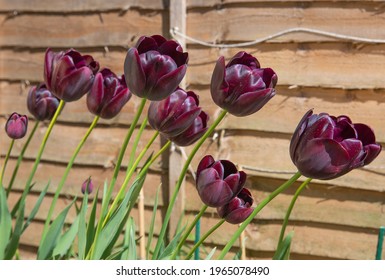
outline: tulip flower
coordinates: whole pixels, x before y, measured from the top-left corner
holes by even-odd
[[[247,219],[254,210],[252,207],[254,201],[251,194],[249,190],[245,188],[243,188],[236,197],[232,199],[229,203],[223,206],[217,208],[217,212],[220,217],[224,219],[229,223],[233,224],[237,224],[241,223]]]
[[[44,83],[42,83],[37,86],[33,86],[29,91],[27,99],[27,106],[29,111],[36,119],[40,121],[47,120],[51,120],[54,115],[59,104],[60,100],[49,91]]]
[[[44,78],[48,89],[57,97],[67,102],[75,101],[79,99],[90,90],[96,73],[99,69],[99,64],[89,55],[82,55],[77,51],[72,49],[55,53],[51,49],[47,49],[45,56],[44,73]]]
[[[124,76],[119,77],[109,69],[105,68],[96,74],[94,82],[87,96],[87,106],[90,112],[105,119],[110,119],[116,116],[121,110],[124,105],[128,102],[131,97],[131,94],[127,88]]]
[[[148,114],[148,118],[149,124],[167,138],[175,137],[188,129],[193,124],[195,119],[198,117],[202,110],[199,106],[199,100],[197,95],[191,91],[187,91],[187,92],[180,88],[179,88],[168,97],[160,101],[152,101],[149,107]]]
[[[297,127],[290,142],[290,155],[293,162],[296,166],[301,174],[310,178],[326,180],[339,177],[347,173],[353,169],[361,167],[370,163],[377,157],[381,150],[381,145],[376,143],[374,131],[366,125],[358,123],[354,124],[347,116],[341,116],[335,117],[325,113],[318,114],[313,114],[313,110],[309,110],[304,116]]]
[[[218,207],[223,206],[231,201],[242,189],[246,181],[246,173],[242,171],[238,171],[235,165],[231,161],[225,160],[221,160],[215,161],[211,155],[206,155],[200,162],[197,169],[196,178],[196,188],[201,199],[207,206],[214,207]]]
[[[209,117],[208,116],[204,111],[201,111],[199,115],[195,118],[192,124],[184,131],[178,135],[174,137],[170,137],[169,139],[179,146],[188,146],[194,143],[202,137],[206,132],[208,128],[207,125]]]
[[[86,193],[91,194],[94,188],[94,186],[92,182],[91,177],[90,177],[84,181],[81,187],[81,191],[84,195]]]
[[[140,37],[135,47],[130,48],[127,54],[124,64],[124,69],[127,85],[131,92],[139,97],[148,99],[154,101],[158,101],[166,98],[176,89],[182,80],[187,70],[188,53],[184,52],[180,44],[173,40],[168,40],[160,35],[154,35],[150,37],[146,36]]]
[[[5,126],[5,130],[8,136],[13,139],[18,139],[22,138],[26,135],[28,124],[28,117],[25,115],[21,115],[15,112],[11,114],[11,115],[8,119]]]
[[[245,116],[253,114],[262,108],[275,94],[275,87],[277,83],[277,76],[271,68],[260,68],[260,64],[256,58],[243,51],[238,53],[225,65],[225,61],[223,56],[218,59],[212,75],[211,84],[211,94],[214,102],[223,109],[236,116]]]

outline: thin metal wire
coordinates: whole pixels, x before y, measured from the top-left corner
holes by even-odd
[[[203,46],[217,48],[236,48],[249,46],[258,44],[283,36],[292,33],[309,33],[342,40],[346,41],[350,41],[366,43],[377,44],[385,44],[385,39],[374,39],[347,35],[315,29],[302,27],[290,28],[267,36],[250,41],[241,43],[227,44],[221,44],[206,42],[189,36],[179,31],[178,27],[173,27],[170,29],[170,33],[176,40],[178,36],[183,38],[189,41]]]

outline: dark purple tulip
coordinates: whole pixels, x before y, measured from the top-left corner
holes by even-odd
[[[220,217],[225,219],[228,222],[232,224],[238,224],[244,222],[250,215],[254,210],[252,207],[253,203],[253,199],[251,194],[249,190],[245,188],[243,188],[238,195],[234,198],[227,204],[223,206],[217,208],[217,212]]]
[[[195,118],[192,124],[184,131],[180,134],[174,137],[168,139],[172,141],[179,146],[188,146],[192,144],[201,138],[207,130],[208,129],[207,125],[209,117],[208,116],[204,111],[201,111],[199,115]]]
[[[110,119],[116,116],[121,110],[124,105],[128,102],[131,97],[131,94],[127,88],[124,76],[119,77],[109,69],[105,68],[96,74],[94,82],[87,96],[87,106],[90,112],[101,117],[105,119]]]
[[[75,101],[79,99],[90,90],[96,73],[99,69],[99,64],[89,55],[82,55],[77,51],[72,49],[55,53],[51,49],[47,49],[45,56],[44,73],[44,78],[48,89],[57,97],[67,102]]]
[[[188,59],[188,53],[184,52],[180,44],[173,40],[168,40],[160,35],[154,35],[150,37],[145,36],[140,37],[135,47],[130,48],[127,54],[124,64],[124,71],[128,88],[134,94],[142,98],[146,98],[150,100],[157,101],[161,100],[173,93],[182,80],[186,72]]]
[[[260,64],[256,58],[243,51],[238,53],[225,65],[225,60],[223,56],[219,58],[214,69],[211,81],[211,94],[214,102],[223,109],[236,116],[246,116],[254,113],[261,109],[275,94],[274,88],[277,83],[277,76],[271,68],[260,68]]]
[[[40,121],[47,120],[51,120],[54,115],[59,104],[60,100],[49,91],[44,83],[42,83],[37,86],[33,86],[29,91],[27,99],[27,106],[29,111],[36,119]]]
[[[221,160],[215,161],[211,155],[206,155],[200,162],[197,169],[196,186],[199,195],[201,199],[207,206],[214,207],[218,207],[223,206],[231,201],[242,189],[246,181],[246,173],[242,171],[238,171],[235,165],[231,162],[227,160]]]
[[[8,136],[13,139],[19,139],[24,137],[27,131],[28,123],[28,117],[25,115],[21,115],[15,112],[11,114],[11,115],[8,119],[5,126],[5,130]]]
[[[197,95],[191,91],[186,91],[180,88],[179,88],[165,99],[158,101],[152,101],[148,111],[148,118],[149,124],[167,138],[175,137],[188,129],[193,124],[195,119],[198,117],[202,110],[199,106],[199,100]]]
[[[290,149],[291,158],[301,174],[307,177],[311,178],[327,180],[336,178],[345,174],[353,169],[361,167],[370,163],[377,157],[381,150],[381,146],[376,142],[373,130],[365,124],[353,124],[348,116],[341,116],[335,117],[325,113],[318,114],[313,114],[313,110],[309,110],[304,116],[297,127],[291,140]]]
[[[84,181],[81,187],[81,190],[84,195],[87,191],[88,194],[91,194],[94,188],[94,186],[92,182],[91,177],[90,177]]]

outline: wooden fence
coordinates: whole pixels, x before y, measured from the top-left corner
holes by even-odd
[[[44,51],[48,47],[58,50],[72,47],[91,55],[103,65],[118,73],[123,73],[123,62],[127,51],[141,35],[161,34],[170,38],[169,29],[177,26],[179,31],[204,42],[228,44],[249,42],[290,28],[307,28],[372,39],[385,39],[385,18],[383,1],[329,1],[189,0],[185,1],[135,0],[36,1],[22,0],[0,0],[0,105],[1,127],[13,111],[27,114],[26,101],[29,86],[42,81]],[[213,137],[206,142],[192,163],[193,170],[202,156],[209,153],[218,159],[229,159],[241,166],[249,175],[248,183],[258,203],[292,174],[296,170],[290,159],[288,149],[291,136],[298,122],[307,110],[313,108],[317,114],[324,111],[334,115],[349,115],[353,121],[368,124],[375,130],[378,142],[385,143],[385,45],[346,40],[303,32],[295,32],[243,48],[216,48],[204,46],[177,36],[178,40],[185,44],[190,57],[185,85],[200,95],[201,106],[211,115],[211,122],[219,110],[211,100],[209,86],[212,71],[216,60],[221,55],[228,59],[238,51],[245,50],[256,56],[263,67],[272,67],[278,74],[277,95],[259,112],[249,117],[239,118],[228,116],[220,126]],[[295,230],[291,258],[296,259],[374,259],[378,228],[385,223],[385,155],[383,152],[371,165],[331,181],[313,181],[297,202],[288,228]],[[33,258],[52,196],[74,149],[85,133],[93,117],[86,108],[85,99],[66,105],[53,131],[35,177],[36,185],[27,205],[29,211],[41,190],[51,179],[51,186],[44,205],[22,240],[22,258]],[[98,187],[112,176],[114,163],[127,130],[139,104],[139,100],[134,96],[119,116],[110,121],[103,120],[93,132],[78,156],[59,201],[57,212],[67,204],[74,195],[80,195],[80,185],[90,175]],[[280,228],[285,212],[295,190],[294,186],[269,204],[246,230],[246,258],[271,258],[275,249]],[[157,187],[162,183],[162,192],[156,232],[160,230],[161,218],[184,158],[183,153],[189,154],[191,147],[184,150],[172,149],[157,162],[152,169],[144,189],[145,219],[149,222]],[[46,123],[41,125],[27,152],[10,199],[14,203],[19,196],[33,164],[37,150],[47,127]],[[178,202],[178,209],[185,209],[187,223],[202,205],[196,193],[192,176],[188,175]],[[222,248],[237,227],[225,224],[205,242],[207,250],[213,247]],[[209,210],[202,220],[202,233],[219,221],[215,211]],[[7,182],[24,141],[16,142],[5,178]],[[5,155],[10,140],[1,133],[1,157]],[[139,145],[140,150],[154,133],[148,126]],[[175,228],[179,216],[177,210],[173,217],[171,229]],[[157,151],[161,144],[159,139],[152,147]],[[122,169],[117,186],[126,172]],[[31,118],[30,127],[35,123]]]

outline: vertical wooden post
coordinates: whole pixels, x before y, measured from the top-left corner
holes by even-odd
[[[170,0],[169,13],[170,11],[170,28],[178,28],[178,32],[186,33],[186,0]],[[184,164],[185,160],[177,147],[173,145],[170,150],[169,157],[169,188],[170,198],[174,190],[177,182],[182,168]],[[184,182],[181,187],[180,192],[176,201],[174,208],[173,214],[171,217],[169,227],[169,234],[174,234],[179,219],[184,210],[184,202],[185,198],[184,193],[184,187],[185,189]],[[186,44],[185,39],[181,38],[177,40],[182,47],[185,52],[186,50]],[[186,78],[184,78],[180,85],[184,90],[186,87]]]

